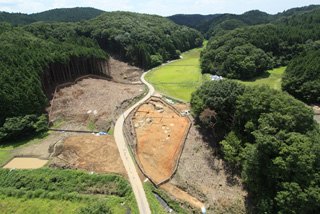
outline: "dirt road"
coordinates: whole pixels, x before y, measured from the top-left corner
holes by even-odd
[[[144,77],[146,73],[141,76],[141,81],[149,87],[149,92],[144,98],[124,112],[118,119],[115,126],[114,135],[122,161],[128,174],[129,180],[131,184],[138,206],[140,214],[147,214],[151,213],[149,205],[139,176],[136,170],[135,165],[130,155],[123,133],[123,126],[124,120],[131,111],[137,106],[142,103],[146,100],[154,93],[154,89],[152,85],[145,81]]]

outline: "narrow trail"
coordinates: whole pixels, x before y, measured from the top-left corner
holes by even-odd
[[[141,77],[141,81],[148,86],[149,90],[148,94],[145,97],[125,111],[118,119],[115,126],[114,135],[117,146],[122,160],[126,170],[128,174],[129,180],[133,190],[138,206],[140,214],[151,214],[150,207],[147,200],[146,195],[143,188],[142,183],[136,170],[135,165],[131,157],[124,137],[123,132],[123,124],[125,119],[130,112],[137,106],[142,103],[150,97],[155,91],[152,85],[145,81],[144,77],[147,72],[145,72]]]

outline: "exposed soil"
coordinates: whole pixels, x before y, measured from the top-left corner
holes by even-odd
[[[143,93],[145,86],[141,84],[125,84],[99,79],[92,79],[88,78],[82,80],[71,86],[63,88],[55,94],[54,103],[51,99],[52,111],[50,117],[54,124],[64,121],[64,124],[60,125],[58,129],[67,130],[87,130],[92,129],[104,131],[108,129],[122,112],[125,109],[130,106],[135,98]],[[117,147],[112,136],[103,136],[99,137],[91,135],[85,135],[81,133],[69,132],[53,132],[39,143],[19,148],[11,151],[12,156],[36,157],[42,159],[50,160],[53,159],[52,167],[73,168],[85,169],[90,171],[113,172],[120,173],[126,175]],[[113,60],[109,66],[114,79],[121,79],[121,72],[126,71],[129,78],[124,82],[137,81],[143,71],[116,60]],[[53,158],[58,155],[65,159]],[[65,140],[72,136],[77,136],[67,140],[64,146]],[[46,111],[50,112],[51,107],[48,107]],[[76,156],[71,154],[75,152]]]
[[[162,186],[159,187],[164,190],[170,194],[174,196],[174,198],[179,200],[182,201],[186,201],[193,206],[200,209],[205,205],[202,203],[197,199],[186,192],[180,189],[173,185],[172,184],[171,182],[160,185]]]
[[[177,171],[170,182],[172,184],[183,190],[203,202],[207,209],[207,213],[245,213],[246,209],[245,200],[247,196],[247,192],[243,188],[242,182],[240,177],[232,173],[228,168],[225,162],[216,155],[212,145],[210,146],[208,142],[212,143],[213,139],[207,139],[207,136],[203,136],[195,126],[192,126],[188,135],[180,160]]]
[[[190,121],[187,117],[183,117],[178,114],[164,102],[156,98],[152,98],[139,106],[134,115],[132,121],[137,139],[136,154],[137,159],[144,172],[157,184],[165,180],[170,178],[175,169],[186,135],[190,125]]]
[[[11,168],[20,169],[34,169],[43,167],[48,161],[47,160],[43,160],[36,158],[15,158],[13,159],[2,168],[6,168],[13,169]]]
[[[126,108],[131,104],[131,99],[138,96],[143,93],[145,86],[143,85],[130,85],[118,83],[100,79],[90,79],[84,79],[73,85],[62,89],[55,94],[54,101],[51,101],[52,109],[50,117],[51,121],[54,123],[61,120],[80,125],[82,125],[87,131],[89,128],[97,130],[106,130],[110,127],[112,123],[122,112]],[[50,106],[47,110],[50,112]]]
[[[320,122],[320,109],[319,105],[314,105],[312,106],[315,116],[314,114],[314,118],[319,124]]]
[[[42,159],[48,159],[51,157],[56,155],[59,151],[58,151],[61,146],[66,138],[70,137],[71,136],[78,135],[81,133],[67,132],[52,132],[49,136],[42,140],[40,143],[28,145],[11,151],[12,156],[17,156],[36,157]],[[76,128],[81,129],[85,129],[86,127],[80,125],[69,123],[71,124],[64,124],[59,127],[59,128],[68,130],[69,129],[74,129]]]
[[[118,60],[114,57],[110,57],[109,62],[109,68],[110,74],[115,81],[120,82],[128,83],[129,82],[141,82],[140,79],[141,76],[144,71],[141,69],[137,67],[131,66],[124,62]],[[125,80],[124,75],[128,76],[127,77]]]
[[[52,162],[50,166],[53,167],[65,168],[74,169],[82,169],[90,171],[112,173],[118,173],[122,174],[126,176],[126,171],[124,167],[116,144],[113,137],[109,135],[105,136],[84,135],[80,135],[71,137],[65,140],[61,152]]]

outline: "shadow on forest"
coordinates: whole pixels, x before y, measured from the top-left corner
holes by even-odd
[[[252,79],[244,80],[242,81],[247,82],[254,82],[258,80],[263,79],[269,78],[270,74],[271,76],[270,72],[266,71],[265,70],[262,74],[256,77],[250,78]]]

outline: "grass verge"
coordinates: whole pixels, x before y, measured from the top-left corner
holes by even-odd
[[[151,212],[154,213],[166,213],[164,209],[156,198],[153,193],[155,193],[159,195],[176,213],[180,213],[185,214],[190,213],[182,208],[181,207],[179,203],[171,199],[164,191],[159,189],[160,188],[155,188],[152,184],[147,182],[148,183],[143,183],[143,186],[146,193],[146,196],[150,205]]]

